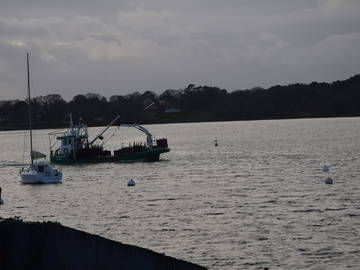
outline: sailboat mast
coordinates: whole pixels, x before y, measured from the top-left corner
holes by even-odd
[[[32,132],[32,123],[31,106],[31,102],[30,85],[30,81],[29,64],[29,54],[28,52],[26,53],[27,59],[27,81],[28,91],[29,109],[29,123],[30,141],[30,151],[31,165],[33,165],[33,153],[32,155],[33,149]]]

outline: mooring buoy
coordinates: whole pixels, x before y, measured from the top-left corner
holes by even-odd
[[[328,177],[324,180],[325,184],[333,184],[333,179],[329,177]]]
[[[132,179],[130,179],[127,184],[129,186],[135,186],[135,181]]]

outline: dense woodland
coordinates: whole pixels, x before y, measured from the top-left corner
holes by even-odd
[[[292,84],[285,86],[278,85],[265,89],[258,87],[251,89],[228,92],[227,90],[209,86],[196,86],[192,84],[181,90],[167,90],[159,95],[151,91],[141,93],[137,92],[123,96],[119,95],[112,96],[108,99],[98,94],[76,95],[71,101],[67,102],[58,94],[36,97],[31,100],[34,124],[36,128],[55,128],[67,126],[70,112],[76,120],[81,119],[90,126],[99,125],[105,125],[117,115],[121,114],[121,122],[154,123],[205,121],[217,121],[271,119],[321,117],[360,116],[360,74],[346,80],[329,83]],[[10,101],[0,101],[0,129],[21,129],[27,127],[28,107],[27,100],[12,100]]]

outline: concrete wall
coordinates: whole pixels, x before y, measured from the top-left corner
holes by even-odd
[[[173,269],[171,270],[183,269],[190,270],[194,269],[202,270],[207,268],[166,256],[146,249],[128,245],[106,239],[101,237],[63,226],[57,223],[49,222],[40,223],[36,222],[27,223],[17,219],[2,219],[0,222],[0,270],[35,269],[52,269],[83,270],[128,269],[134,270],[143,269]]]

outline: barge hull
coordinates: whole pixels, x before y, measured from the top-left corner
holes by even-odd
[[[160,148],[156,148],[147,150],[135,153],[118,155],[88,157],[79,157],[74,159],[71,155],[51,155],[49,160],[53,163],[62,164],[66,165],[67,164],[85,164],[111,162],[118,163],[143,162],[148,162],[159,161],[160,154],[165,153],[171,150],[168,148]]]

